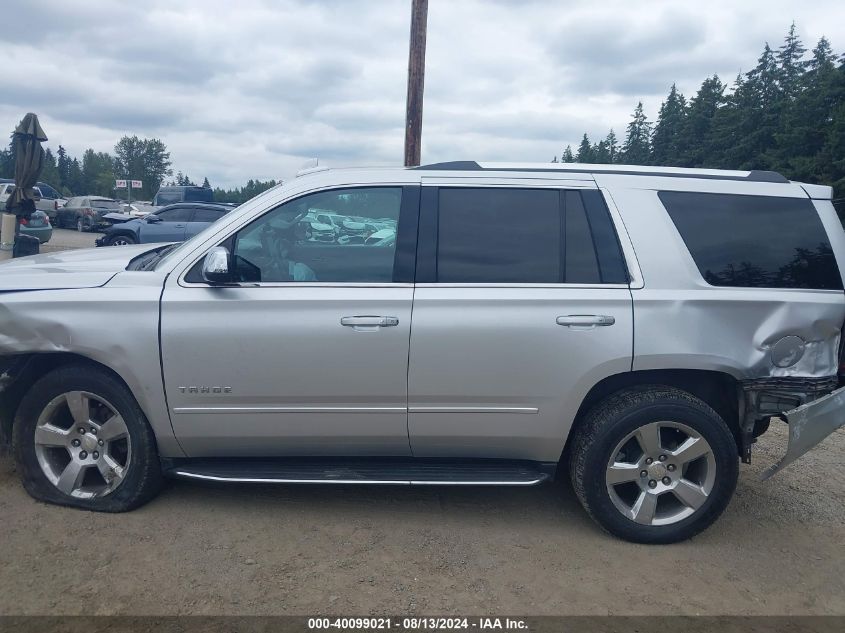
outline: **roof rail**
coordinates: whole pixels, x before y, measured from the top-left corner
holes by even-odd
[[[699,171],[692,171],[686,172],[679,168],[670,168],[678,171],[660,171],[660,167],[646,167],[641,170],[636,166],[624,165],[615,166],[611,165],[583,165],[579,168],[574,168],[577,164],[573,164],[573,168],[561,167],[547,167],[545,163],[535,166],[509,167],[505,165],[501,165],[485,167],[475,161],[451,161],[418,166],[412,169],[435,171],[507,171],[561,173],[601,174],[618,175],[636,175],[662,177],[725,180],[754,182],[789,183],[789,180],[779,173],[774,171],[754,170],[743,176],[728,172],[722,173],[703,173]]]

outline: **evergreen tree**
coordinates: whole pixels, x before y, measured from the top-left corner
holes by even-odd
[[[798,78],[794,101],[784,113],[781,123],[781,130],[776,136],[778,148],[777,155],[779,168],[784,169],[795,179],[814,182],[824,181],[833,171],[833,156],[823,151],[835,118],[837,100],[835,96],[837,77],[836,60],[828,40],[822,36],[812,53],[812,58],[804,65],[806,72]]]
[[[651,125],[643,111],[643,103],[639,102],[632,116],[632,120],[627,127],[626,138],[621,152],[623,162],[630,164],[645,165],[649,163],[651,149],[650,145],[651,141]]]
[[[690,167],[701,167],[707,163],[707,155],[705,149],[717,111],[724,104],[724,93],[725,87],[717,75],[705,79],[696,95],[690,100],[684,127],[678,141],[678,159],[676,165]]]
[[[48,184],[58,190],[60,189],[60,182],[56,159],[55,156],[50,148],[46,148],[44,155],[44,158],[42,170],[40,177],[40,181]]]
[[[589,163],[593,162],[593,154],[591,145],[587,134],[585,133],[582,139],[577,152],[576,159],[578,163]]]
[[[800,87],[800,81],[806,65],[802,60],[806,50],[796,32],[796,26],[793,22],[784,41],[776,56],[778,70],[777,75],[779,86],[783,97],[788,100],[796,97]]]
[[[618,161],[619,148],[617,138],[613,129],[610,129],[605,141],[609,157],[609,163],[614,163]]]
[[[651,162],[656,165],[676,165],[680,163],[682,139],[686,125],[687,109],[685,98],[677,89],[674,83],[666,99],[661,105],[652,137]]]
[[[206,189],[210,189],[211,187],[209,181],[207,177],[204,177],[202,187]],[[556,161],[557,160],[553,161],[556,162]]]
[[[767,43],[756,67],[748,73],[746,85],[750,93],[742,114],[742,128],[746,133],[740,137],[737,158],[741,169],[770,169],[772,165],[770,153],[775,147],[775,136],[779,129],[779,119],[782,112],[780,78],[780,72],[775,55]]]
[[[69,170],[70,162],[66,150],[62,145],[59,145],[57,152],[57,167],[59,179],[59,186],[64,189],[69,189],[70,168]]]
[[[606,140],[602,140],[592,146],[591,151],[591,161],[597,164],[607,164],[611,163],[611,155]]]
[[[561,161],[563,163],[571,163],[575,162],[575,160],[571,146],[572,145],[567,145],[565,149],[562,154]]]

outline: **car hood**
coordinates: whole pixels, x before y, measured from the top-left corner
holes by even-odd
[[[161,247],[161,244],[145,244],[141,245],[85,249],[42,254],[0,262],[0,292],[28,290],[85,288],[103,286],[117,273],[125,269],[132,259],[142,254]]]

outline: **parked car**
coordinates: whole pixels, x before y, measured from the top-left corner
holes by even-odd
[[[233,205],[198,203],[181,203],[164,207],[137,219],[128,217],[124,214],[106,214],[103,220],[114,222],[96,242],[96,246],[122,246],[126,245],[184,241],[198,233],[233,209]]]
[[[766,472],[771,475],[804,454],[845,421],[845,388],[838,388],[844,308],[845,235],[831,203],[831,187],[790,182],[778,173],[610,165],[457,163],[400,170],[368,169],[311,172],[258,196],[181,245],[139,245],[28,257],[1,263],[0,429],[13,436],[17,468],[26,491],[39,500],[97,511],[129,511],[155,496],[164,477],[237,482],[528,486],[567,476],[590,516],[611,533],[634,542],[665,543],[688,538],[710,525],[725,509],[737,484],[739,461],[749,462],[755,438],[773,422],[791,425],[785,457]],[[316,207],[397,221],[394,245],[319,243],[298,236],[301,220]]]
[[[60,195],[54,188],[47,184],[39,181],[33,189],[39,197],[36,201],[36,208],[46,213],[50,219],[54,219],[58,208],[66,204],[67,200]],[[0,201],[4,205],[8,196],[14,188],[14,179],[0,179]]]
[[[183,186],[162,186],[152,201],[153,206],[163,206],[181,202],[213,202],[213,189],[196,186]]]
[[[54,188],[48,184],[43,182],[37,182],[36,185],[40,192],[41,200],[36,202],[36,207],[46,213],[51,220],[55,219],[58,209],[64,206],[69,201]]]
[[[36,210],[29,219],[23,218],[20,221],[20,232],[26,235],[30,235],[37,238],[41,244],[47,243],[52,238],[52,228],[49,217],[44,211]]]
[[[111,223],[102,218],[105,214],[119,210],[119,203],[115,200],[109,198],[97,196],[78,196],[70,199],[65,206],[57,211],[55,225],[60,228],[76,228],[79,232],[100,230],[109,227]]]

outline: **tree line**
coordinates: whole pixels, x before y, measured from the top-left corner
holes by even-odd
[[[162,140],[154,138],[140,138],[134,135],[121,137],[114,148],[114,154],[86,149],[81,158],[70,156],[64,147],[60,144],[55,154],[50,147],[46,149],[40,181],[47,183],[67,197],[78,195],[97,195],[107,197],[126,197],[126,189],[115,189],[115,179],[142,180],[143,186],[140,190],[132,189],[132,199],[151,200],[161,185],[195,185],[188,175],[178,171],[174,180],[170,154]],[[222,202],[241,203],[278,184],[275,180],[263,181],[250,179],[245,186],[226,189],[214,187],[214,200]],[[15,160],[10,146],[0,150],[0,178],[13,178]],[[201,186],[211,188],[208,178],[204,178]]]
[[[660,107],[656,121],[649,121],[641,103],[637,104],[622,140],[618,141],[613,130],[602,140],[593,143],[586,133],[575,151],[569,145],[553,162],[612,163],[749,170],[774,170],[793,180],[833,185],[837,199],[845,198],[845,54],[836,56],[828,39],[823,36],[808,55],[793,23],[780,47],[774,51],[767,43],[754,68],[744,74],[740,73],[729,88],[716,74],[705,79],[696,94],[688,100],[673,84]]]

